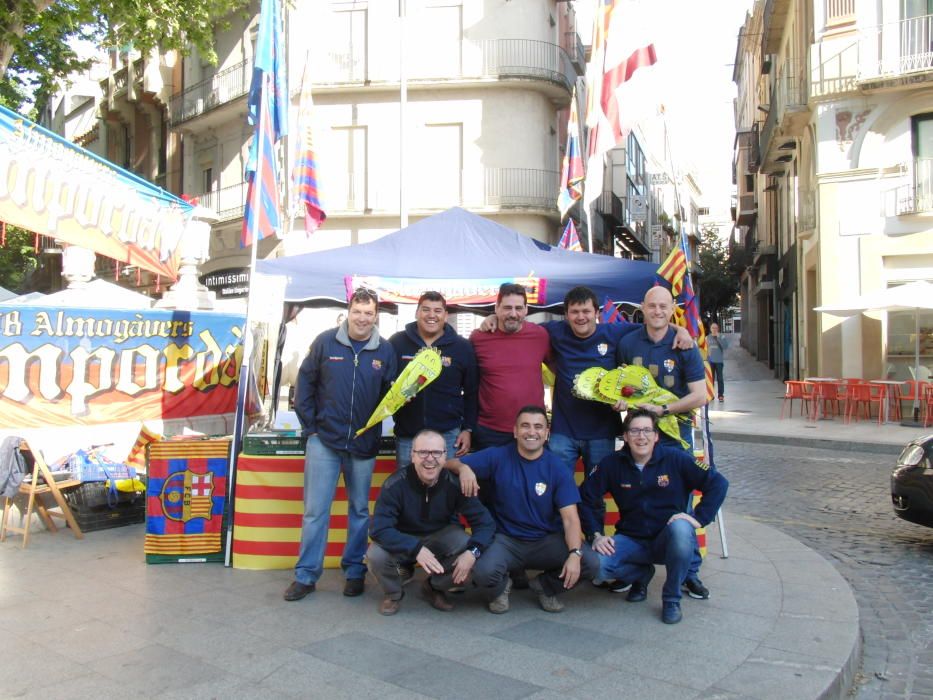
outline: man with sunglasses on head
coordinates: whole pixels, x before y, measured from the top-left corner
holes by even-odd
[[[413,436],[427,427],[444,436],[448,456],[461,456],[469,452],[477,418],[477,370],[476,359],[471,343],[463,338],[447,323],[448,315],[446,299],[437,291],[426,291],[419,298],[414,322],[407,324],[405,328],[388,339],[397,353],[398,371],[402,372],[417,352],[426,347],[437,349],[441,353],[442,371],[438,377],[421,391],[394,415],[396,443],[397,465],[399,469],[406,465],[411,453]]]
[[[648,585],[655,572],[654,564],[665,564],[666,578],[662,591],[662,622],[673,625],[681,620],[681,588],[685,581],[697,546],[695,528],[708,526],[723,503],[728,487],[727,479],[706,464],[696,461],[682,449],[660,445],[656,414],[650,410],[638,408],[628,412],[623,424],[624,448],[605,458],[589,472],[580,488],[580,516],[583,528],[600,558],[599,578],[633,582],[627,596],[629,602],[638,602],[646,600]],[[620,512],[614,536],[603,535],[604,494],[609,491]],[[692,514],[686,513],[686,503],[694,489],[702,493],[702,500]]]
[[[470,579],[473,566],[493,541],[495,524],[490,514],[477,498],[464,496],[457,478],[443,468],[447,453],[444,436],[436,431],[424,428],[412,440],[411,463],[394,473],[384,482],[374,509],[370,533],[373,541],[367,553],[367,560],[384,593],[379,613],[393,616],[399,609],[404,593],[403,586],[411,575],[407,562],[416,561],[426,573],[421,588],[421,596],[435,609],[446,612],[454,608],[445,592],[453,586],[463,586]],[[458,521],[462,515],[472,529],[468,536]]]
[[[364,426],[396,376],[396,355],[390,344],[379,336],[376,327],[378,316],[378,297],[370,290],[360,288],[351,295],[346,320],[336,328],[324,331],[315,339],[300,369],[296,390],[295,409],[307,440],[304,479],[304,512],[298,561],[295,568],[295,579],[283,595],[286,601],[300,600],[313,591],[322,573],[331,509],[340,472],[344,474],[348,504],[347,538],[341,563],[346,579],[343,594],[350,597],[363,594],[366,569],[363,558],[366,551],[369,520],[369,494],[382,428],[378,425],[356,437],[355,432]]]

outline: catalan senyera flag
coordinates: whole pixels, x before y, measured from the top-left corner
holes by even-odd
[[[572,205],[581,198],[583,193],[584,168],[580,142],[580,128],[577,103],[576,87],[573,88],[570,112],[567,129],[567,140],[566,151],[563,158],[561,177],[558,198],[558,203],[561,219],[565,219]]]
[[[696,341],[704,362],[706,383],[707,401],[712,400],[715,396],[711,366],[708,361],[708,345],[704,329],[700,317],[698,301],[693,290],[691,278],[688,272],[688,262],[685,242],[682,234],[680,246],[674,248],[656,272],[659,279],[670,285],[672,294],[679,305],[674,312],[674,323],[685,328]]]
[[[255,129],[245,171],[248,187],[241,238],[241,247],[246,247],[261,239],[271,235],[281,235],[282,223],[280,212],[276,144],[288,131],[288,97],[279,0],[261,0],[259,28],[257,38],[252,80],[247,105],[247,121]]]
[[[583,252],[583,248],[573,220],[569,219],[565,227],[557,247],[576,252]]]
[[[304,214],[305,230],[309,236],[322,225],[327,217],[320,199],[318,186],[317,163],[313,144],[312,127],[313,100],[311,86],[310,52],[305,63],[302,79],[297,122],[297,136],[295,140],[295,156],[292,172],[293,198],[292,211],[300,211]]]

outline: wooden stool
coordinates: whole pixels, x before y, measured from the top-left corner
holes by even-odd
[[[10,521],[13,498],[5,497],[2,518],[0,525],[0,542],[5,541],[9,532],[23,535],[22,548],[26,547],[28,543],[31,518],[34,508],[49,531],[54,533],[59,531],[52,518],[59,518],[67,522],[77,540],[84,537],[61,491],[65,489],[80,486],[82,482],[76,479],[69,479],[56,482],[40,451],[30,448],[24,440],[19,447],[22,451],[31,453],[34,460],[31,481],[20,484],[18,493],[27,497],[27,506],[22,527],[13,526]],[[46,507],[42,497],[46,494],[51,494],[60,511],[53,510],[56,506]],[[40,484],[40,475],[44,482]]]

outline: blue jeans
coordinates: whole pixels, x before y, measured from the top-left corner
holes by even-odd
[[[510,444],[514,439],[514,434],[510,432],[505,432],[499,431],[477,424],[473,434],[472,447],[473,451]]]
[[[574,472],[578,457],[582,456],[584,464],[585,473],[587,473],[605,457],[615,452],[615,438],[575,439],[568,435],[551,433],[548,444],[549,448],[567,467],[570,472]]]
[[[362,562],[367,546],[369,519],[369,494],[376,458],[356,458],[348,452],[334,450],[325,446],[315,434],[307,439],[304,481],[304,511],[299,555],[295,570],[295,580],[305,584],[315,583],[322,575],[331,508],[335,495],[339,475],[343,471],[348,502],[348,518],[347,537],[341,565],[347,579],[363,579],[368,569]]]
[[[637,539],[618,534],[613,537],[615,548],[614,554],[608,556],[600,554],[600,569],[599,578],[606,580],[619,580],[629,582],[644,580],[650,569],[650,564],[665,564],[667,576],[662,591],[663,602],[681,601],[681,586],[685,580],[697,545],[695,531],[692,525],[686,520],[679,519],[670,523],[653,539]]]
[[[412,462],[411,457],[411,450],[414,437],[404,437],[396,436],[396,468],[400,469]],[[458,427],[441,433],[444,438],[446,445],[448,459],[453,458],[456,451],[454,444],[461,431]]]

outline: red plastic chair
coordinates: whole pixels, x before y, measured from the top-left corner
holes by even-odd
[[[821,412],[824,418],[842,415],[840,411],[840,387],[846,386],[840,382],[813,382],[813,398],[812,405],[811,420],[816,420]],[[844,392],[841,398],[845,398],[846,394]]]
[[[814,396],[812,383],[803,381],[790,380],[785,382],[785,394],[783,398],[780,420],[784,418],[785,407],[789,399],[790,403],[790,413],[792,416],[793,408],[793,402],[796,398],[800,400],[800,416],[804,415],[804,406],[806,406],[808,416],[811,416],[812,403]]]
[[[923,422],[924,428],[928,427],[933,421],[933,383],[928,383],[924,388],[924,398],[922,404],[921,404],[923,412]]]
[[[887,395],[885,391],[878,392],[877,390],[886,388],[881,385],[872,385],[864,381],[863,383],[849,385],[846,405],[845,422],[851,422],[852,418],[859,420],[862,407],[865,411],[865,418],[871,420],[871,404],[878,404],[878,423],[882,423],[883,411],[882,400],[887,400]]]
[[[931,383],[921,380],[909,380],[905,382],[907,389],[899,391],[898,398],[899,409],[902,402],[909,402],[910,405],[908,410],[912,412],[913,404],[915,400],[920,404],[922,411],[926,389]]]

